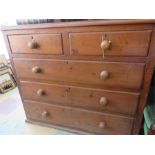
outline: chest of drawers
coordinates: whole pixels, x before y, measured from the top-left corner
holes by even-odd
[[[34,25],[7,27],[2,27],[2,31],[6,42],[7,47],[22,99],[28,123],[29,122],[54,127],[84,134],[138,134],[140,129],[143,115],[143,110],[146,102],[153,71],[155,59],[155,43],[154,20],[96,20],[90,21]]]

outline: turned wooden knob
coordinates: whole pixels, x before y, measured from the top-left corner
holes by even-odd
[[[109,40],[104,40],[101,42],[101,46],[102,50],[106,50],[110,48],[111,41]]]
[[[45,91],[43,89],[39,89],[37,92],[38,97],[39,96],[41,96],[45,95]]]
[[[105,106],[108,104],[108,99],[105,97],[101,97],[100,100],[100,105]]]
[[[35,66],[32,68],[32,72],[35,73],[40,73],[41,72],[41,68],[37,66]]]
[[[106,123],[104,122],[100,122],[99,124],[99,128],[102,129],[104,129],[106,127]]]
[[[104,80],[109,78],[109,72],[105,70],[103,70],[100,74],[100,78]]]
[[[33,49],[37,48],[38,46],[37,42],[33,41],[29,41],[27,44],[28,48]]]
[[[43,111],[41,114],[42,117],[46,117],[50,114],[46,111]]]

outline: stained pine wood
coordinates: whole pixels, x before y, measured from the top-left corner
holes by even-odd
[[[125,115],[134,116],[136,111],[139,98],[139,93],[122,92],[99,89],[95,89],[82,87],[78,87],[65,85],[52,84],[42,83],[35,82],[21,81],[21,85],[22,95],[24,100],[33,100],[37,101],[48,102],[48,103],[53,102],[59,105],[69,106],[74,107],[82,108],[90,110],[95,110],[101,112],[112,112],[118,114],[123,114]],[[100,101],[102,97],[108,98],[107,99],[107,105],[101,105]],[[39,95],[38,94],[39,89],[43,91],[43,94]]]
[[[37,55],[38,54],[50,54],[59,55],[63,54],[62,45],[62,39],[61,34],[32,34],[30,35],[12,35],[8,37],[10,44],[12,52],[13,53],[17,53],[21,54],[23,53],[27,54],[29,53]],[[38,45],[33,49],[29,47],[28,48],[28,43],[30,42],[34,42]]]
[[[111,42],[110,48],[106,50],[104,55],[107,56],[147,56],[148,52],[148,48],[151,35],[151,31],[149,30],[147,31],[124,31],[118,32],[120,31],[114,32],[96,32],[76,33],[70,33],[69,38],[70,36],[70,51],[71,55],[81,55],[85,56],[90,55],[94,56],[95,55],[103,55],[103,51],[101,47],[101,44],[103,40],[106,40]]]
[[[155,63],[155,31],[155,20],[94,20],[87,22],[79,22],[33,25],[27,25],[11,27],[3,27],[2,30],[10,58],[12,66],[20,92],[27,116],[27,120],[30,122],[37,122],[46,125],[67,129],[71,131],[73,130],[80,133],[107,134],[138,134],[141,127],[141,123],[143,116],[143,110],[145,106]],[[37,55],[31,48],[30,52],[26,45],[27,39],[20,38],[17,42],[15,37],[24,36],[36,36],[36,38],[46,35],[46,36],[52,35],[53,43],[45,42],[45,38],[40,40],[39,44],[45,44],[44,49],[39,50],[39,47]],[[103,59],[102,52],[98,51],[98,37],[94,40],[90,40],[90,35],[103,33],[103,32],[113,39],[111,46]],[[99,98],[103,94],[110,98],[108,106],[102,111],[99,107],[94,104]],[[34,95],[35,92],[41,85],[52,98],[48,96],[46,99],[40,96],[39,98]],[[106,81],[100,81],[99,75],[103,70],[101,69],[108,69],[111,76],[110,75]],[[71,90],[68,96],[67,102],[61,95],[66,87]],[[38,65],[43,72],[37,73],[36,75],[32,74],[32,67],[36,67],[33,65]],[[95,124],[98,120],[102,121],[98,124],[102,129],[106,126],[104,121],[110,121],[108,126],[111,127],[101,131]],[[49,110],[50,116],[54,113],[54,117],[52,118],[46,118],[46,111],[43,110]],[[83,37],[87,34],[90,34],[85,39],[77,39],[79,34]],[[31,83],[34,86],[33,91],[27,90]],[[78,53],[74,50],[72,51],[73,45],[78,47]],[[88,95],[92,96],[92,91],[95,96],[90,99]],[[71,35],[75,37],[74,44]],[[87,46],[82,45],[81,40],[85,44],[87,44]],[[87,43],[87,39],[91,42],[91,44]],[[127,114],[133,117],[126,117]],[[55,47],[51,46],[54,42]],[[19,46],[22,50],[18,51]],[[129,104],[130,101],[130,106],[124,106]],[[68,119],[63,118],[65,115]],[[45,115],[45,119],[41,117]],[[126,45],[125,39],[128,43]],[[22,91],[26,89],[25,93]],[[74,115],[71,111],[74,111]],[[90,121],[92,123],[86,123]],[[78,124],[75,123],[77,120]],[[23,39],[25,43],[23,44]],[[40,101],[40,103],[35,101]]]
[[[42,122],[54,124],[56,125],[69,127],[75,129],[81,130],[92,133],[99,134],[131,134],[131,130],[132,126],[133,118],[127,117],[117,116],[103,113],[91,112],[86,110],[74,109],[76,108],[58,106],[46,104],[47,103],[30,102],[26,101],[24,105],[26,112],[27,118],[31,120],[41,121]],[[105,122],[105,128],[100,128],[99,125],[101,122]],[[44,117],[42,113],[46,111],[48,115]],[[81,116],[83,116],[82,120]]]
[[[140,89],[141,87],[144,71],[144,67],[146,66],[142,63],[126,63],[104,62],[94,62],[66,61],[52,60],[22,59],[14,59],[14,63],[16,70],[17,76],[20,78],[28,78],[46,80],[60,81],[76,83],[81,84],[85,83],[88,84],[96,85],[96,87],[100,87],[104,88],[104,86],[117,87]],[[101,79],[100,75],[102,71],[104,71],[105,70],[109,72],[109,77],[106,79]],[[34,73],[33,74],[32,69],[37,66],[42,70],[38,73]]]

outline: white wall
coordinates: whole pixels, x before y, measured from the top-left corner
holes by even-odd
[[[3,37],[1,30],[0,33],[0,55],[5,55],[8,60],[9,58],[8,53],[6,47]],[[6,19],[0,19],[0,26],[5,25],[16,25],[16,20],[14,19],[10,19],[4,20]]]
[[[1,31],[0,33],[0,55],[6,55],[4,56],[8,59],[9,58],[7,50],[5,44]]]

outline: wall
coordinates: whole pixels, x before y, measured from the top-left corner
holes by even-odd
[[[6,55],[4,56],[8,59],[9,58],[5,44],[1,31],[0,34],[0,55]]]
[[[6,58],[9,59],[8,53],[6,47],[3,37],[1,30],[0,33],[0,55],[5,55]],[[16,19],[0,19],[0,26],[5,25],[9,26],[10,25],[16,25]]]

